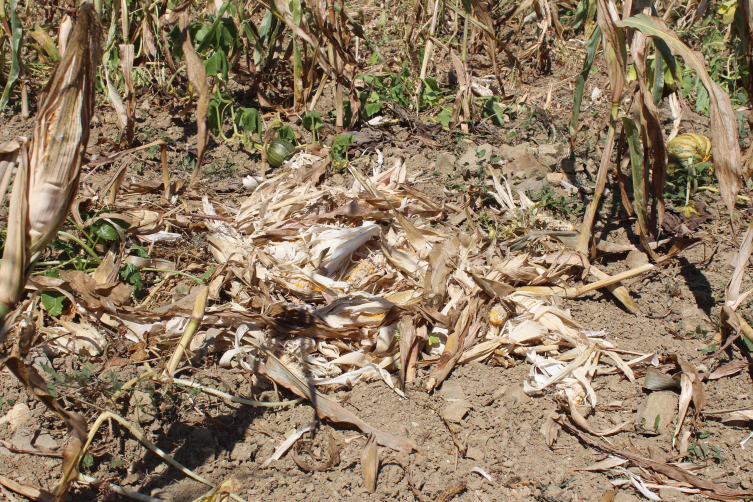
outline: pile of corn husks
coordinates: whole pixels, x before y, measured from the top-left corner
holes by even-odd
[[[273,179],[247,178],[244,183],[251,193],[238,210],[234,222],[217,216],[213,203],[206,197],[202,200],[208,228],[207,245],[219,265],[209,283],[209,297],[215,304],[207,308],[202,329],[191,342],[190,350],[199,357],[209,352],[222,352],[221,366],[251,368],[253,358],[272,352],[299,378],[316,386],[350,386],[364,379],[381,378],[402,397],[407,383],[420,378],[427,391],[439,386],[456,364],[490,360],[507,368],[511,356],[525,357],[532,364],[525,390],[531,394],[557,384],[575,403],[595,406],[597,398],[589,383],[596,373],[623,371],[632,379],[630,367],[647,358],[623,361],[599,332],[587,332],[554,302],[558,294],[569,290],[568,281],[579,280],[584,263],[555,236],[573,237],[566,224],[537,215],[535,206],[523,193],[514,193],[506,181],[494,176],[488,192],[500,205],[496,212],[499,235],[507,235],[517,243],[516,252],[479,229],[474,222],[472,201],[462,208],[445,206],[419,190],[421,180],[410,179],[401,160],[385,171],[377,164],[369,178],[351,169],[356,181],[351,188],[315,184],[323,159],[301,151]],[[186,324],[195,292],[179,302],[145,313],[120,316],[132,341],[145,344],[175,340]],[[539,251],[529,253],[521,243],[528,234],[537,238],[526,240]]]

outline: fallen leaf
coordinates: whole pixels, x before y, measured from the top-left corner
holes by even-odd
[[[364,482],[364,486],[369,493],[374,493],[376,489],[378,469],[379,464],[378,453],[375,434],[371,433],[363,449],[361,458],[362,474]]]

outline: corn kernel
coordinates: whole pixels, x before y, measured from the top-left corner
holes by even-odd
[[[500,306],[496,306],[489,312],[489,321],[492,325],[496,326],[500,326],[504,325],[504,324],[507,319],[507,314]]]

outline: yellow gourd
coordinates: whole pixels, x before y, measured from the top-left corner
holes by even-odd
[[[667,170],[667,174],[673,174],[679,169],[695,172],[695,166],[703,162],[710,160],[712,152],[711,143],[708,137],[690,133],[686,133],[678,136],[667,143],[667,153],[668,157]],[[713,172],[713,165],[710,170]]]

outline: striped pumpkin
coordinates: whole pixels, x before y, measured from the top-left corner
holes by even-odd
[[[705,162],[711,159],[712,151],[710,139],[706,136],[689,133],[685,133],[678,136],[667,143],[667,153],[668,157],[667,170],[667,174],[674,174],[678,169],[688,170],[703,162]]]

